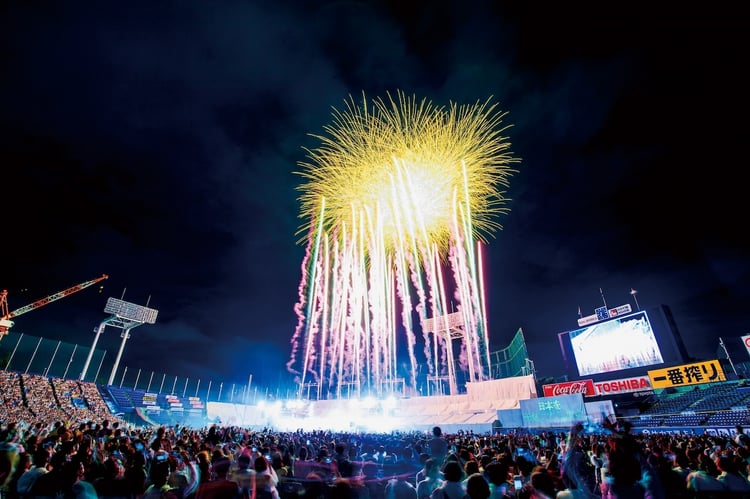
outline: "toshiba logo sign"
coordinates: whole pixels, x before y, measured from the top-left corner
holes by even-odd
[[[630,378],[597,382],[593,382],[596,395],[607,395],[634,392],[638,392],[652,389],[651,383],[648,376],[639,376]]]

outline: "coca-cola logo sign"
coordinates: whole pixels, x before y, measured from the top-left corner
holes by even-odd
[[[594,396],[595,394],[593,380],[589,379],[584,380],[569,382],[543,385],[543,390],[545,398],[546,397],[575,394],[579,393],[585,396]]]

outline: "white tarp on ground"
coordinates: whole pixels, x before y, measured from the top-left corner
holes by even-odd
[[[495,409],[507,409],[519,407],[519,401],[537,397],[536,384],[533,375],[528,375],[466,384],[468,398],[472,401],[472,405],[480,404],[488,401],[492,401]]]

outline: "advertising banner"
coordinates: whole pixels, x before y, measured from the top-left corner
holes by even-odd
[[[695,385],[722,381],[726,381],[726,377],[719,361],[717,359],[703,362],[674,366],[669,368],[653,370],[648,371],[648,375],[652,384],[653,388],[664,388]]]
[[[586,421],[586,412],[582,394],[576,393],[577,394],[564,395],[553,397],[543,397],[519,401],[524,425],[527,428],[569,427],[573,422],[582,421]]]
[[[589,379],[576,381],[556,383],[543,385],[543,396],[548,397],[580,393],[585,397],[596,396],[593,380]]]
[[[653,386],[648,376],[633,376],[633,377],[611,380],[594,382],[594,391],[597,396],[637,392],[652,390]]]

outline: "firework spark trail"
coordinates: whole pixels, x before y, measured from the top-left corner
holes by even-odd
[[[481,319],[481,336],[484,347],[485,362],[488,367],[487,378],[491,379],[492,374],[490,354],[490,349],[488,333],[489,329],[489,324],[487,316],[484,271],[483,247],[480,241],[476,241],[476,249],[478,265],[478,282]]]
[[[462,322],[466,330],[474,331],[476,322],[471,312],[475,307],[463,306],[461,304],[473,305],[473,297],[470,287],[470,270],[465,251],[466,246],[463,240],[462,233],[458,230],[459,224],[454,223],[454,238],[456,243],[450,254],[456,287],[455,294],[456,299],[459,304],[458,311],[462,317]],[[482,374],[476,371],[475,357],[474,353],[475,341],[474,335],[466,335],[466,340],[462,345],[462,349],[460,357],[460,364],[463,370],[468,368],[471,380]],[[457,212],[462,213],[462,208],[460,204]]]
[[[419,266],[420,256],[415,239],[411,239],[411,244],[407,245],[405,232],[402,227],[401,220],[397,218],[399,229],[397,233],[398,241],[396,248],[397,263],[399,271],[397,275],[400,277],[402,318],[402,323],[406,331],[410,366],[409,377],[412,382],[409,386],[416,387],[416,379],[417,361],[414,347],[416,343],[411,315],[413,309],[417,311],[418,318],[421,322],[426,316],[427,295],[425,291],[424,280]],[[427,333],[425,333],[425,356],[428,367],[428,372],[432,370],[432,360],[429,354],[429,343]],[[406,276],[410,276],[417,295],[417,304],[415,308],[412,303],[408,285],[410,279]],[[422,255],[422,261],[432,261]],[[395,165],[399,164],[394,160]]]
[[[402,303],[401,312],[401,318],[407,338],[407,350],[409,361],[409,386],[416,386],[416,377],[417,361],[414,349],[416,342],[416,337],[414,333],[411,313],[413,309],[413,305],[408,287],[408,271],[407,264],[403,258],[397,258],[402,252],[398,252],[395,264],[396,295]]]
[[[493,217],[506,211],[501,187],[507,187],[514,161],[501,123],[503,116],[489,100],[472,105],[440,107],[401,93],[373,101],[370,107],[363,96],[361,107],[351,97],[342,111],[334,110],[332,124],[323,128],[327,135],[314,135],[322,144],[315,150],[307,150],[309,162],[300,162],[305,183],[300,187],[301,216],[317,215],[308,243],[296,312],[300,321],[293,337],[292,360],[286,365],[290,371],[300,361],[302,384],[308,371],[316,378],[320,397],[322,382],[327,381],[330,392],[340,396],[343,385],[379,393],[402,377],[408,378],[411,390],[417,389],[417,365],[426,363],[428,377],[440,377],[447,371],[454,391],[452,328],[456,329],[455,314],[449,318],[450,308],[455,307],[462,318],[461,364],[469,363],[472,379],[484,377],[481,347],[489,349],[482,270],[476,255],[485,236],[501,228]],[[432,330],[422,329],[425,359],[417,359],[417,341],[411,313],[416,313],[420,326],[429,318]],[[397,348],[399,332],[405,335],[410,372],[399,372]],[[297,359],[302,332],[305,336],[304,359]],[[445,282],[443,266],[448,268],[452,283]],[[446,294],[450,284],[454,285],[450,306]],[[307,301],[307,317],[301,316]]]
[[[451,267],[453,270],[453,278],[456,284],[454,291],[454,296],[458,304],[456,313],[460,314],[464,326],[469,326],[466,315],[466,307],[461,306],[466,295],[464,274],[460,266],[463,262],[462,255],[462,246],[459,244],[451,248],[451,259],[452,263]],[[466,335],[466,340],[462,345],[462,349],[459,355],[459,364],[461,369],[465,369],[469,366],[465,350],[469,348],[472,337],[471,335]]]
[[[308,269],[308,264],[314,269],[316,256],[312,249],[317,247],[320,237],[320,230],[310,231],[310,234],[301,266],[302,278],[298,287],[298,291],[299,301],[294,307],[298,322],[291,340],[292,346],[290,359],[286,364],[289,371],[294,374],[301,374],[299,380],[300,386],[304,385],[304,381],[307,365],[304,364],[301,371],[296,371],[293,367],[297,360],[296,357],[299,347],[299,341],[302,330],[306,327],[309,328],[309,322],[305,322],[307,318],[303,312],[306,303],[312,303],[312,297],[306,298],[305,290],[310,280]],[[314,285],[308,291],[312,296],[314,293]],[[321,206],[321,212],[324,208],[325,202],[322,199]],[[305,351],[305,358],[307,358],[309,352]],[[319,221],[323,221],[322,212]],[[311,221],[311,225],[314,226],[314,221]],[[309,336],[308,330],[305,336]],[[314,274],[311,279],[314,281]]]
[[[466,163],[462,159],[461,164],[464,183],[463,187],[464,201],[459,207],[463,224],[463,232],[456,235],[456,240],[462,242],[464,251],[459,253],[460,260],[458,266],[461,276],[460,284],[458,288],[463,294],[461,302],[470,304],[470,307],[463,307],[465,328],[470,331],[478,331],[476,318],[472,312],[478,310],[478,305],[476,299],[476,289],[473,285],[476,278],[476,265],[473,250],[473,244],[474,240],[470,237],[463,238],[462,234],[471,234],[472,219],[470,197],[468,189],[468,179],[466,175]],[[467,340],[464,345],[469,366],[471,380],[483,379],[482,367],[477,354],[478,339],[475,335],[467,335]]]
[[[320,344],[321,356],[325,359],[325,351],[328,334],[333,335],[334,331],[329,327],[330,317],[330,298],[328,293],[330,276],[331,276],[330,243],[327,237],[324,241],[321,263],[322,270],[321,274],[320,287],[321,292],[317,293],[320,304],[321,337]],[[324,371],[317,372],[317,382],[319,386],[318,391],[324,379]],[[320,366],[324,366],[323,361]]]
[[[351,297],[350,287],[351,283],[345,278],[352,272],[350,259],[351,249],[351,243],[349,235],[350,228],[348,224],[342,224],[340,229],[342,236],[334,242],[335,249],[332,257],[335,262],[336,271],[333,273],[334,279],[331,285],[332,289],[332,299],[336,304],[335,312],[330,318],[332,331],[331,337],[337,339],[339,343],[343,344],[347,341],[346,333],[350,328],[348,323]],[[334,380],[343,375],[345,366],[336,355],[332,355],[328,360],[328,368],[329,376],[325,378],[325,372],[322,376],[329,388],[333,386]]]
[[[429,252],[424,260],[426,264],[424,267],[424,283],[422,279],[423,275],[419,270],[416,263],[416,257],[412,258],[409,262],[413,284],[418,291],[419,299],[419,318],[422,320],[428,317],[430,313],[434,318],[434,277],[436,273],[436,256]],[[422,334],[424,342],[423,349],[424,356],[427,367],[427,372],[433,372],[437,364],[434,361],[433,351],[437,352],[436,335],[432,335],[432,342],[430,333],[426,328],[422,328]],[[428,287],[431,292],[427,292]]]
[[[486,311],[484,304],[484,295],[481,265],[476,262],[481,260],[481,250],[480,241],[476,241],[476,253],[471,242],[467,237],[466,248],[466,253],[468,257],[468,267],[470,274],[468,284],[471,288],[468,298],[473,301],[472,308],[479,317],[473,316],[467,316],[472,321],[468,329],[478,331],[474,353],[476,360],[476,365],[480,368],[478,379],[482,380],[486,378],[481,366],[486,365],[488,375],[490,371],[489,346],[487,334]],[[466,164],[462,160],[462,170],[465,178],[464,203],[466,211],[464,233],[469,235],[472,224],[470,193],[466,187],[468,183],[466,176]],[[485,352],[484,358],[479,350],[484,344]]]
[[[346,226],[342,230],[344,235],[342,242],[338,246],[335,253],[335,258],[337,262],[338,271],[336,274],[335,288],[338,292],[334,293],[338,305],[334,319],[336,336],[342,339],[342,341],[347,341],[347,331],[354,331],[351,340],[356,342],[359,337],[358,332],[352,328],[350,315],[352,297],[351,286],[352,284],[348,278],[353,272],[351,258],[351,241],[346,237],[347,233]],[[333,383],[336,372],[343,374],[343,371],[346,367],[344,363],[337,363],[335,358],[331,358],[329,385]]]
[[[295,314],[298,320],[296,327],[290,342],[292,347],[291,350],[290,359],[286,365],[287,369],[294,374],[299,374],[299,371],[294,370],[293,366],[296,361],[296,357],[299,347],[299,341],[302,330],[305,326],[305,315],[303,311],[305,304],[305,290],[307,285],[308,279],[307,265],[311,257],[311,247],[313,243],[313,238],[310,238],[306,248],[301,267],[302,278],[298,287],[298,296],[299,300],[294,307]]]
[[[321,305],[320,280],[326,279],[321,269],[322,263],[317,257],[313,263],[314,267],[313,274],[315,285],[311,286],[311,295],[309,300],[306,339],[305,358],[302,385],[305,383],[305,373],[310,373],[314,379],[314,383],[319,382],[319,375],[312,367],[319,355],[319,351],[314,340],[321,326],[319,322]],[[317,255],[320,248],[315,250]],[[320,352],[321,356],[325,352]]]
[[[331,338],[333,353],[342,347],[340,337],[344,328],[339,327],[340,313],[342,303],[341,296],[342,291],[338,285],[339,281],[338,276],[341,272],[341,261],[338,257],[339,243],[339,238],[330,238],[332,239],[326,246],[325,261],[326,259],[328,269],[325,282],[323,284],[323,293],[330,304],[326,307],[326,312],[322,320],[323,324],[329,329],[328,337]],[[328,360],[328,369],[334,369],[336,356],[332,354]],[[322,370],[320,374],[321,380],[321,385],[326,381],[325,374]],[[322,393],[322,387],[319,387],[319,393]],[[325,341],[322,336],[319,341]],[[320,365],[325,365],[322,361]]]
[[[346,363],[346,359],[351,359],[353,346],[352,341],[346,335],[346,308],[344,305],[348,302],[349,292],[348,288],[341,289],[337,287],[344,297],[335,301],[338,305],[335,311],[335,315],[332,315],[331,322],[337,324],[332,329],[331,335],[334,339],[335,349],[335,355],[331,355],[330,364],[329,368],[332,373],[336,373],[336,379],[341,379],[347,371],[353,368]],[[338,276],[346,274],[346,269],[341,265],[347,263],[344,258],[339,257],[339,246],[337,241],[334,245],[334,259],[336,266],[331,275]],[[340,277],[335,280],[336,283],[345,283]],[[329,386],[331,386],[334,380],[333,375],[329,379]],[[339,297],[339,293],[335,292],[332,295]]]

